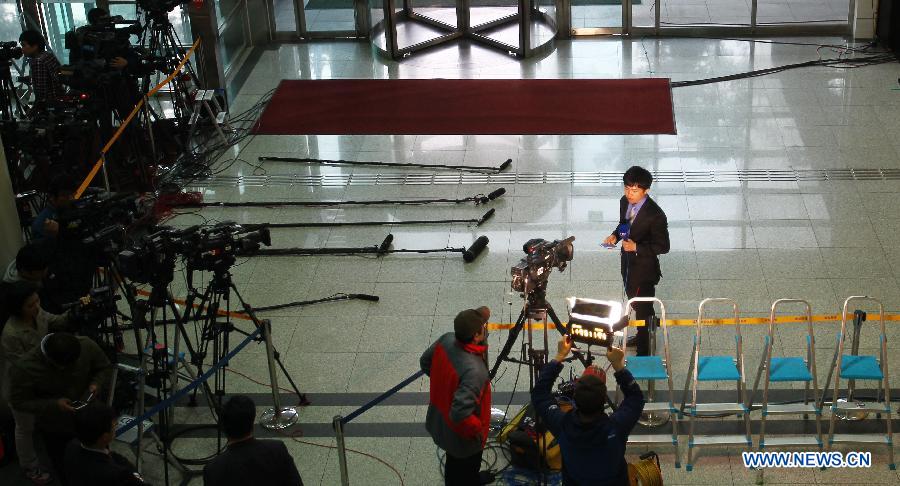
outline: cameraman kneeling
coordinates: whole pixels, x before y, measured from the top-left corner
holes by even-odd
[[[562,412],[551,392],[552,387],[563,368],[562,361],[569,355],[572,345],[569,337],[563,337],[558,344],[558,352],[556,358],[544,366],[532,393],[532,401],[536,411],[558,441],[561,451],[563,466],[563,484],[567,486],[585,485],[598,486],[613,486],[628,485],[627,466],[624,456],[628,437],[643,411],[644,401],[641,389],[625,366],[623,350],[614,347],[608,349],[607,356],[615,371],[615,378],[624,395],[624,400],[610,417],[604,411],[607,395],[605,372],[592,366],[586,369],[575,385],[575,409],[569,413]]]

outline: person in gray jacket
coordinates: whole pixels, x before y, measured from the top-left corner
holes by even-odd
[[[485,307],[461,311],[454,320],[454,332],[444,334],[427,349],[420,358],[421,369],[430,377],[429,405],[425,424],[436,445],[446,452],[444,477],[446,486],[468,486],[484,484],[493,480],[489,473],[479,473],[483,450],[488,434],[490,422],[491,396],[490,378],[487,363],[487,323],[491,312]]]
[[[64,330],[68,327],[68,314],[60,315],[48,313],[41,308],[37,286],[26,281],[20,281],[10,285],[5,296],[4,306],[9,317],[0,336],[0,368],[4,380],[0,385],[0,394],[4,399],[8,397],[9,370],[13,363],[20,362],[28,352],[40,345],[41,339],[50,332]],[[51,478],[45,467],[41,466],[34,447],[34,435],[35,415],[10,407],[15,423],[15,441],[20,465],[27,477],[36,484],[46,484]]]

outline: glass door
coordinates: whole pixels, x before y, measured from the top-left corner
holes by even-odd
[[[765,34],[784,35],[798,34],[845,35],[850,33],[850,24],[854,18],[856,0],[568,0],[571,16],[572,35],[634,34],[639,35],[658,34],[667,30],[672,34],[683,33],[715,33],[735,35]],[[871,13],[862,8],[861,19],[871,17]]]
[[[598,35],[623,33],[623,26],[627,25],[623,0],[570,0],[572,30],[574,35]],[[653,0],[632,0],[632,4],[639,5],[653,2]]]

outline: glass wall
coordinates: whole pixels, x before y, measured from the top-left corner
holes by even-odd
[[[622,0],[571,0],[572,29],[608,29],[610,28],[621,29],[623,25],[623,15]],[[652,2],[652,0],[634,0],[637,6],[643,2]]]
[[[664,29],[672,27],[732,27],[750,29],[754,25],[752,15],[754,3],[757,9],[755,25],[763,27],[779,26],[796,30],[798,34],[822,26],[838,34],[846,34],[849,23],[851,0],[630,0],[630,19],[624,17],[621,7],[623,0],[571,0],[572,26],[576,35],[587,35],[618,32],[623,31],[630,32],[632,28],[643,28]]]
[[[661,26],[696,25],[750,25],[751,19],[751,4],[749,0],[663,0],[660,8]]]
[[[354,0],[302,0],[303,4],[307,30],[324,32],[333,31],[353,31],[355,28],[354,5]]]
[[[813,1],[807,0],[796,1],[778,0],[768,0],[758,2],[757,24],[803,23],[848,23],[849,7],[847,0],[817,0]]]

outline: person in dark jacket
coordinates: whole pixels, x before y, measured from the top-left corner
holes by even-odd
[[[556,358],[545,365],[532,392],[532,403],[540,417],[557,440],[560,447],[563,466],[563,486],[625,486],[629,484],[626,462],[624,456],[628,437],[643,411],[644,401],[642,390],[625,367],[623,350],[613,347],[608,350],[607,356],[615,372],[615,377],[625,399],[609,417],[604,411],[607,395],[604,371],[589,366],[575,384],[575,409],[567,413],[562,412],[551,392],[553,385],[563,368],[562,362],[568,356],[572,343],[566,336],[558,342],[558,352]]]
[[[85,337],[77,337],[69,333],[57,332],[43,336],[38,346],[24,354],[20,361],[12,362],[9,397],[11,407],[16,411],[36,415],[36,425],[42,436],[48,455],[61,483],[68,484],[64,474],[63,460],[66,446],[75,436],[73,401],[86,399],[101,400],[111,375],[111,365],[105,354],[97,344]]]
[[[605,245],[614,245],[622,240],[621,257],[621,270],[626,296],[631,297],[655,297],[655,287],[659,282],[662,275],[658,256],[669,252],[670,246],[667,218],[664,212],[648,194],[652,181],[652,174],[642,167],[633,166],[623,174],[624,194],[620,201],[620,215],[619,226],[603,241]],[[635,345],[638,356],[650,355],[649,332],[647,326],[642,326],[628,342],[628,346]],[[644,320],[655,314],[652,303],[642,302],[633,304],[636,320]]]
[[[137,486],[146,484],[133,465],[123,456],[108,449],[114,438],[117,419],[115,411],[109,406],[101,402],[93,401],[75,413],[75,426],[77,438],[67,445],[64,462],[66,474],[70,486]]]
[[[485,483],[492,479],[488,473],[479,473],[482,455],[490,423],[491,394],[490,379],[487,363],[487,323],[491,312],[485,307],[461,311],[454,319],[454,332],[445,334],[436,340],[420,357],[420,367],[430,378],[429,405],[426,420],[426,427],[436,445],[446,452],[444,477],[446,486],[471,486]]]
[[[205,466],[203,472],[204,486],[238,486],[263,485],[303,486],[303,483],[295,464],[284,443],[278,440],[262,440],[252,437],[256,416],[256,405],[249,397],[242,395],[235,395],[224,404],[220,417],[220,424],[228,440],[225,451]]]

